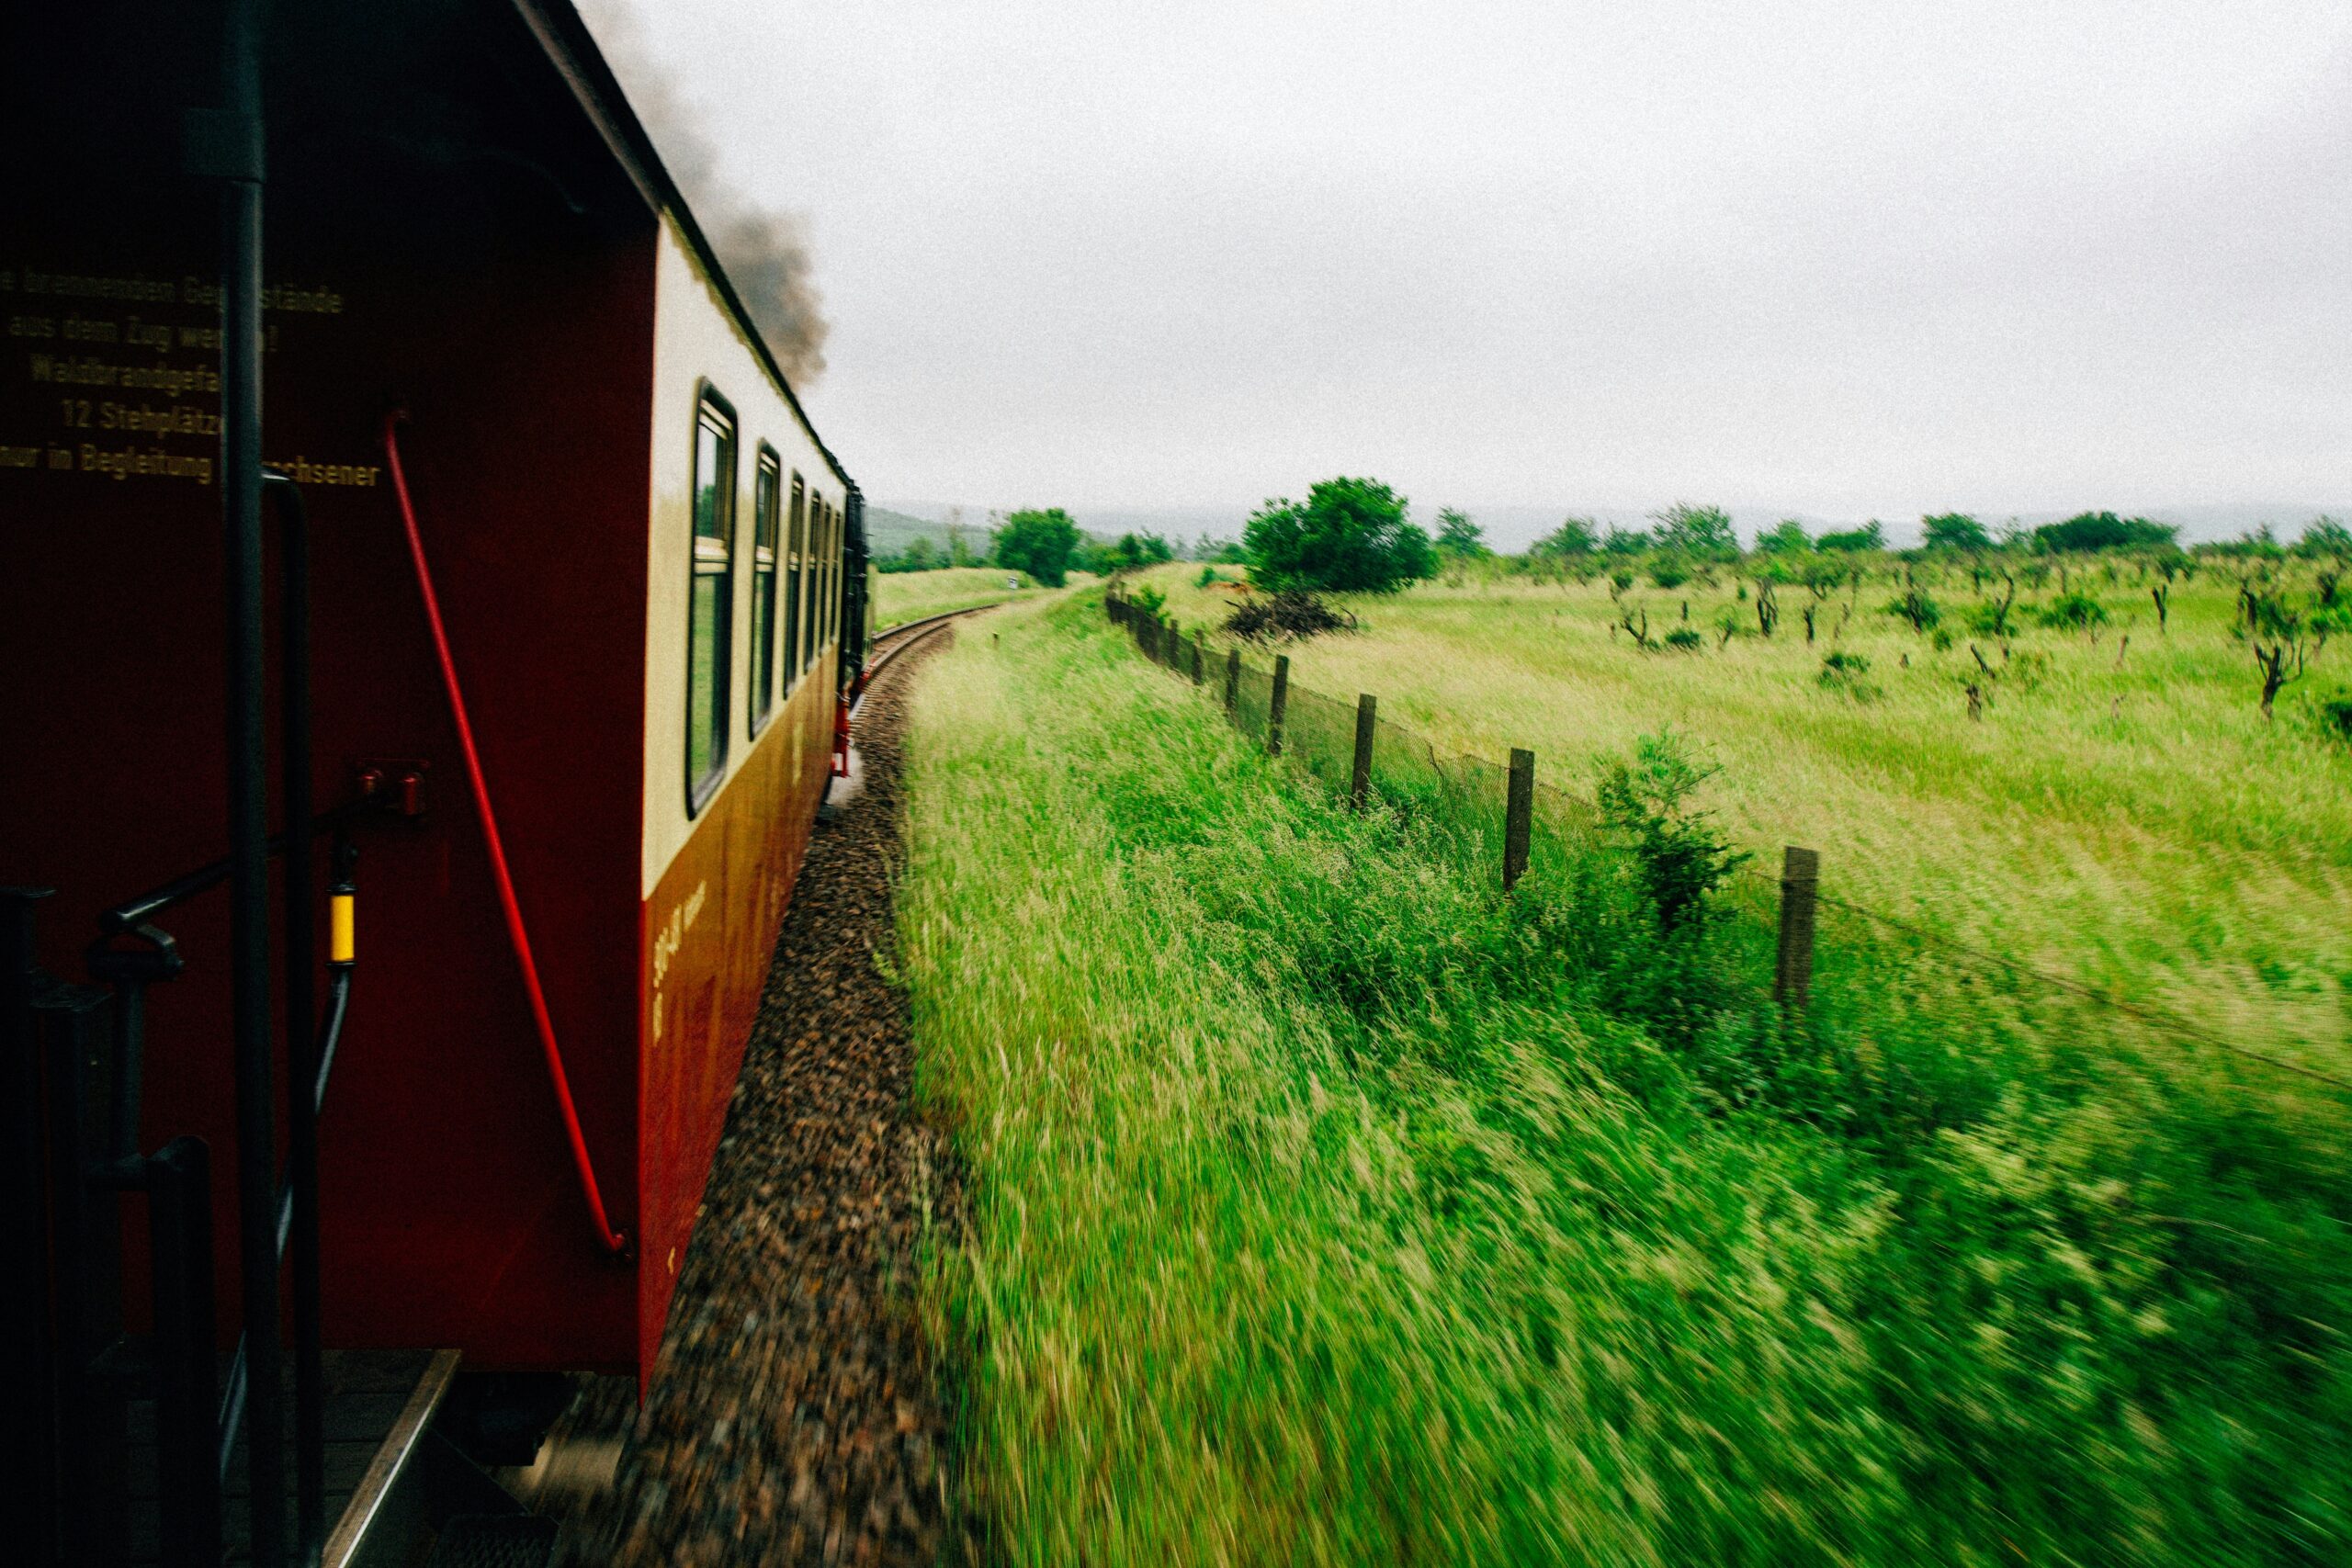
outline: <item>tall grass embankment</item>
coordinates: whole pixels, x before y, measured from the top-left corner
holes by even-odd
[[[1399,791],[1361,818],[1232,732],[1204,693],[1143,662],[1089,594],[1009,610],[929,667],[915,711],[899,969],[913,1001],[921,1092],[953,1126],[972,1179],[970,1233],[937,1236],[926,1290],[941,1332],[970,1357],[964,1452],[1002,1554],[1019,1562],[2263,1563],[2341,1562],[2351,1549],[2352,1269],[2345,1143],[2218,1083],[2191,1095],[2120,1058],[1971,1016],[1872,1003],[1866,986],[1810,1026],[1786,1029],[1756,978],[1758,933],[1735,912],[1662,923],[1635,855],[1602,837],[1545,836],[1515,897],[1499,894],[1487,828]]]
[[[1783,581],[1771,636],[1761,632],[1754,574],[1725,567],[1663,588],[1648,575],[1550,582],[1475,567],[1393,596],[1334,596],[1363,629],[1290,647],[1293,682],[1352,705],[1358,692],[1376,694],[1383,716],[1423,732],[1440,751],[1501,760],[1511,746],[1534,750],[1541,777],[1577,788],[1597,754],[1624,750],[1637,735],[1673,728],[1724,767],[1713,798],[1735,836],[1769,865],[1786,843],[1821,851],[1824,891],[1949,941],[2179,1015],[2199,1029],[2325,1073],[2352,1076],[2352,746],[2324,725],[2322,704],[2352,682],[2352,639],[2326,640],[2266,720],[2234,577],[2216,565],[2175,586],[2160,626],[2143,563],[2091,558],[2063,579],[2040,561],[2035,578],[1874,559],[1822,596]],[[1145,575],[1186,629],[1221,626],[1236,601],[1172,567]],[[1921,628],[1897,613],[1913,573],[1935,623]],[[2295,598],[2306,597],[2312,568],[2288,563]]]

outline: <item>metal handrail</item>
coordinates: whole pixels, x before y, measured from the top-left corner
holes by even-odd
[[[97,918],[100,928],[109,934],[128,934],[163,914],[229,879],[232,863],[225,857],[172,879],[141,895],[102,911]],[[314,840],[341,829],[356,813],[355,807],[344,806],[312,815],[311,837]],[[267,839],[266,852],[272,859],[285,852],[289,840],[282,832]]]

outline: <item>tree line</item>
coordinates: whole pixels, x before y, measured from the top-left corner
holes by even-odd
[[[1061,587],[1071,570],[1108,576],[1182,558],[1229,562],[1242,559],[1238,544],[1206,537],[1186,547],[1153,532],[1126,532],[1113,539],[1102,539],[1082,532],[1062,507],[1014,510],[988,536],[985,549],[975,552],[958,529],[951,529],[949,544],[944,550],[927,538],[918,536],[898,553],[876,556],[876,569],[886,573],[916,572],[958,567],[996,567],[1023,572],[1044,586]]]
[[[1795,582],[1858,556],[1883,554],[1901,559],[2056,558],[2115,551],[2132,552],[2160,565],[2199,557],[2256,561],[2291,558],[2352,559],[2352,529],[2327,515],[2312,519],[2290,546],[2266,525],[2237,539],[2181,546],[2177,526],[2107,511],[2086,512],[2042,525],[1992,525],[1960,512],[1922,516],[1918,547],[1894,548],[1880,522],[1814,534],[1798,518],[1784,519],[1743,548],[1729,513],[1718,506],[1679,502],[1650,513],[1645,526],[1604,525],[1590,516],[1571,515],[1517,556],[1497,556],[1476,520],[1456,507],[1439,510],[1434,535],[1409,519],[1408,500],[1376,479],[1340,476],[1310,485],[1304,500],[1274,497],[1250,514],[1239,541],[1205,538],[1185,547],[1150,532],[1129,532],[1109,541],[1089,536],[1059,507],[1014,510],[988,536],[986,550],[975,553],[956,529],[944,550],[922,538],[876,563],[886,573],[960,566],[993,566],[1023,572],[1045,586],[1059,587],[1073,570],[1106,577],[1182,558],[1248,565],[1255,583],[1272,590],[1386,592],[1481,558],[1539,576],[1617,577],[1639,569],[1667,587],[1711,566],[1753,561],[1765,577]]]

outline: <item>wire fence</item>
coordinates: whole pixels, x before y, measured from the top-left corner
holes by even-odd
[[[1748,862],[1724,881],[1718,900],[1736,917],[1724,937],[1760,993],[1818,1020],[1860,1024],[1894,1010],[1965,998],[2012,1032],[2122,1035],[2248,1063],[2338,1091],[2352,1091],[2352,1080],[2225,1038],[2156,1002],[2120,995],[1821,891],[1816,878]],[[1236,648],[1213,649],[1198,631],[1186,635],[1148,604],[1107,595],[1106,611],[1151,660],[1197,683],[1244,736],[1283,758],[1340,805],[1376,806],[1439,829],[1455,854],[1511,885],[1519,868],[1541,876],[1589,850],[1604,830],[1596,799],[1539,781],[1513,795],[1510,769],[1488,760],[1440,750],[1424,734],[1379,715],[1374,697],[1348,703],[1292,682],[1286,655],[1264,663]],[[1506,864],[1514,831],[1524,848],[1522,868]]]

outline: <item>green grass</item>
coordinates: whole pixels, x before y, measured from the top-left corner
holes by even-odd
[[[2020,593],[2013,660],[1963,620],[1982,602],[1964,570],[1928,572],[1953,642],[1943,649],[1882,610],[1904,588],[1883,575],[1820,604],[1810,646],[1801,618],[1807,590],[1781,587],[1778,635],[1764,640],[1731,574],[1665,592],[1642,580],[1616,604],[1605,581],[1550,585],[1489,574],[1426,584],[1396,597],[1347,600],[1366,629],[1292,649],[1294,682],[1345,700],[1373,692],[1385,716],[1423,730],[1439,749],[1499,760],[1512,745],[1534,750],[1544,779],[1589,795],[1595,753],[1623,751],[1634,736],[1671,727],[1724,766],[1716,801],[1734,834],[1769,867],[1790,842],[1821,851],[1825,890],[1950,938],[2174,1012],[2236,1043],[2349,1077],[2352,1066],[2352,747],[2321,734],[2319,702],[2352,682],[2352,638],[2338,639],[2281,698],[2275,724],[2260,717],[2254,660],[2232,635],[2236,582],[2218,565],[2176,591],[2165,633],[2131,564],[2112,580],[2097,565],[2074,568],[2071,586],[2102,604],[2110,624],[2086,634],[2035,626],[2030,611],[2059,597],[2056,579]],[[1173,570],[1149,574],[1186,627],[1219,624],[1229,602]],[[1623,608],[1645,609],[1653,637],[1681,626],[1685,603],[1701,650],[1641,653],[1614,624]],[[1868,659],[1861,696],[1820,682],[1823,656],[1835,649]],[[2000,669],[1981,723],[1969,719],[1963,682],[1977,671],[1972,643]],[[2309,602],[2310,567],[2288,568],[2299,601]],[[1720,647],[1717,620],[1728,611],[1745,630]]]
[[[970,1234],[938,1237],[928,1285],[940,1332],[967,1354],[965,1453],[1001,1555],[1015,1563],[2322,1563],[2351,1551],[2351,1187],[2340,1137],[2215,1077],[2186,1085],[2104,1052],[2070,1048],[1969,994],[1883,996],[1832,950],[1815,1030],[1784,1032],[1757,978],[1764,932],[1735,911],[1681,941],[1657,935],[1621,856],[1581,836],[1544,834],[1518,898],[1495,891],[1486,828],[1400,784],[1363,820],[1234,734],[1203,694],[1143,662],[1088,594],[1013,609],[926,668],[910,735],[910,859],[900,900],[901,968],[914,1005],[921,1093],[953,1124],[972,1179]]]
[[[877,574],[876,580],[876,630],[934,615],[1035,596],[1043,592],[1025,574],[997,568],[950,568],[929,571]],[[1007,589],[1007,581],[1018,578],[1019,589]]]

